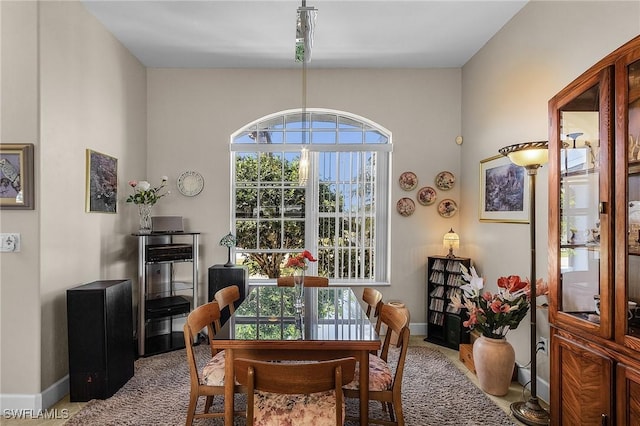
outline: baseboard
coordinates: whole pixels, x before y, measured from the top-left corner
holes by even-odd
[[[422,336],[426,336],[427,328],[427,324],[425,323],[410,323],[409,326],[410,331],[412,336],[416,336],[420,335]]]
[[[42,392],[37,394],[0,394],[0,411],[4,413],[7,410],[30,410],[37,411],[47,409],[54,405],[69,393],[69,376],[67,375],[56,382]]]
[[[549,392],[549,383],[543,380],[538,377],[537,384],[537,397],[541,400],[547,403],[550,401]],[[531,389],[530,388],[531,371],[527,368],[518,365],[518,381],[523,387],[527,385],[527,389]]]

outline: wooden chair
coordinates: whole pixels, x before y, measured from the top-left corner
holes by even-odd
[[[381,306],[383,305],[383,296],[381,292],[375,289],[366,287],[368,288],[364,288],[362,298],[365,303],[367,303],[367,309],[366,314],[370,319],[377,318],[375,330],[380,335],[381,324],[380,313]]]
[[[240,299],[240,291],[238,285],[230,285],[232,286],[225,287],[217,291],[214,295],[214,299],[219,305],[221,311],[228,307],[229,312],[229,316],[233,315],[235,311],[235,302]]]
[[[216,332],[220,327],[220,311],[218,303],[214,301],[195,308],[188,316],[184,328],[184,334],[187,358],[190,376],[190,398],[186,421],[186,425],[192,425],[194,418],[203,418],[224,417],[224,412],[209,412],[215,395],[224,395],[224,380],[225,362],[224,351],[218,352],[210,345],[211,353],[211,358],[200,372],[193,347],[198,340],[199,333],[206,328],[210,339],[214,337]],[[206,397],[204,410],[200,413],[196,412],[198,400],[201,396]],[[243,392],[243,387],[237,386],[235,392]],[[240,415],[245,414],[238,411]]]
[[[389,420],[383,419],[369,419],[369,423],[404,426],[404,420],[401,397],[401,390],[403,373],[410,333],[407,316],[398,308],[388,304],[382,304],[380,311],[380,318],[387,328],[384,341],[379,356],[369,355],[369,400],[382,402],[385,409],[389,414]],[[398,358],[394,373],[388,362],[389,350],[391,346],[391,339],[392,331],[398,334],[397,346],[399,349]],[[343,388],[345,398],[359,398],[359,381],[355,380]],[[357,370],[355,374],[358,377]]]
[[[352,357],[326,361],[296,363],[282,362],[269,362],[239,358],[235,359],[234,366],[237,381],[247,388],[247,425],[269,425],[286,424],[303,425],[315,423],[318,418],[335,420],[335,425],[344,425],[344,400],[342,387],[354,379],[356,360]]]
[[[304,280],[304,287],[329,287],[329,279],[325,277],[315,276],[311,276],[305,275]],[[294,277],[292,276],[277,277],[277,286],[294,287]]]

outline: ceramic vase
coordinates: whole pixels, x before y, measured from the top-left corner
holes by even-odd
[[[473,343],[473,356],[474,364],[480,387],[484,392],[497,396],[502,396],[507,395],[512,378],[515,363],[515,352],[512,346],[505,338],[497,339],[482,336]]]
[[[143,203],[138,205],[139,211],[139,234],[150,234],[152,230],[151,213],[152,205]]]

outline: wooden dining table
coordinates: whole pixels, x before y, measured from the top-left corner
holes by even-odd
[[[233,360],[240,357],[263,360],[325,360],[353,356],[359,363],[360,413],[360,425],[368,424],[369,381],[369,353],[379,349],[381,345],[380,339],[375,330],[375,326],[368,318],[361,302],[349,287],[304,287],[304,307],[296,307],[296,288],[267,285],[252,286],[246,298],[212,340],[212,347],[225,350],[225,425],[233,426],[234,414],[234,381],[226,378],[235,377]]]

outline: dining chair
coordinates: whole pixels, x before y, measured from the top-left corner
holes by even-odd
[[[405,361],[409,342],[410,332],[408,325],[408,318],[402,310],[390,304],[382,304],[380,311],[381,322],[386,325],[386,332],[380,355],[369,354],[369,401],[381,401],[390,419],[369,419],[369,423],[404,426],[404,420],[401,397],[402,380]],[[400,349],[397,352],[397,361],[395,365],[395,373],[389,362],[389,352],[392,345],[391,336],[393,331],[399,336],[395,346]],[[343,388],[345,398],[359,398],[359,381],[355,380]],[[358,377],[358,367],[354,377]],[[355,418],[346,417],[350,420],[358,420]]]
[[[371,319],[376,318],[376,324],[375,329],[377,334],[380,334],[381,325],[380,312],[381,307],[383,304],[383,296],[381,292],[377,290],[372,288],[366,287],[363,291],[362,300],[367,304],[367,308],[366,315]]]
[[[352,357],[326,361],[293,363],[285,362],[281,363],[238,358],[233,361],[237,381],[247,389],[247,408],[246,417],[248,426],[260,426],[285,424],[302,425],[312,424],[317,425],[343,425],[345,408],[342,387],[354,379],[356,360]]]
[[[235,302],[240,299],[240,291],[238,285],[232,285],[223,288],[217,291],[214,295],[214,299],[219,305],[220,311],[222,311],[228,307],[229,313],[229,317],[233,315],[235,311]]]
[[[306,275],[304,277],[304,287],[329,287],[329,279],[325,277]],[[294,286],[294,276],[282,276],[277,278],[277,286],[292,287]]]
[[[209,341],[213,338],[220,327],[220,310],[218,302],[214,301],[195,308],[188,316],[183,330],[190,377],[190,398],[185,425],[191,425],[196,418],[206,418],[223,417],[225,412],[210,412],[214,395],[224,395],[225,351],[217,352],[210,344],[211,357],[204,367],[200,371],[194,349],[194,345],[198,343],[200,334],[203,330],[207,330]],[[201,396],[206,397],[204,409],[200,414],[196,412],[198,400]],[[240,386],[236,386],[235,392],[239,393],[245,390]],[[238,416],[245,413],[237,412]]]

